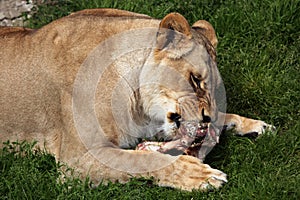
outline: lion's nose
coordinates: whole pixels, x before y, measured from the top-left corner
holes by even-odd
[[[202,122],[205,123],[210,123],[211,121],[211,117],[205,114],[205,112],[203,108],[202,111]]]

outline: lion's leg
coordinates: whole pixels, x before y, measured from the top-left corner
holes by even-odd
[[[256,120],[240,116],[235,114],[231,114],[219,113],[219,118],[224,120],[224,128],[227,130],[234,129],[237,135],[252,135],[256,136],[262,134],[267,131],[274,131],[275,127],[266,123],[265,122],[260,120]]]
[[[130,150],[126,150],[110,148],[103,148],[96,151],[91,150],[82,155],[75,167],[84,175],[89,175],[94,183],[98,183],[103,180],[109,180],[113,181],[126,182],[132,177],[144,177],[148,178],[153,177],[157,185],[172,187],[190,191],[193,189],[197,189],[206,190],[212,187],[219,188],[223,183],[227,182],[225,174],[219,170],[213,169],[208,165],[202,163],[199,159],[189,156],[185,156],[181,155],[176,157],[155,152]]]

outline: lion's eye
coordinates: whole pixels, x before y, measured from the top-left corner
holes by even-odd
[[[171,120],[176,123],[177,128],[181,127],[180,126],[180,122],[181,116],[179,114],[175,113],[171,113],[169,116],[170,120]]]
[[[191,80],[195,86],[196,87],[200,88],[201,81],[200,78],[197,77],[192,74],[191,75]]]

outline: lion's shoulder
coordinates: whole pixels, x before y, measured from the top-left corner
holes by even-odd
[[[122,17],[127,18],[139,18],[148,19],[152,19],[150,16],[142,14],[140,14],[128,11],[116,9],[100,8],[98,9],[86,9],[81,11],[75,12],[70,14],[69,17],[77,17],[86,16],[103,17],[122,18]]]

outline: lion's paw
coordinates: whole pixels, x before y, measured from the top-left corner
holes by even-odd
[[[249,124],[248,130],[245,131],[244,135],[249,136],[256,137],[265,133],[266,132],[274,132],[276,130],[275,126],[268,124],[263,121],[257,120],[251,120]]]
[[[205,175],[204,179],[205,181],[200,185],[200,189],[205,191],[214,188],[218,188],[222,186],[223,184],[227,182],[227,175],[221,171],[216,169],[211,168],[209,165],[205,165],[204,163],[206,169],[205,170]]]
[[[189,156],[180,156],[177,160],[169,166],[160,170],[159,171],[159,180],[158,184],[162,186],[169,186],[182,189],[184,190],[191,191],[194,189],[199,189],[205,191],[215,188],[220,188],[223,184],[227,182],[226,174],[216,169],[211,168],[209,165],[201,163],[199,159]]]
[[[226,130],[233,129],[235,130],[237,135],[248,136],[252,137],[256,137],[265,133],[266,132],[275,132],[276,128],[275,126],[265,123],[264,121],[251,119],[247,118],[243,118],[237,123],[230,123],[226,125]]]

